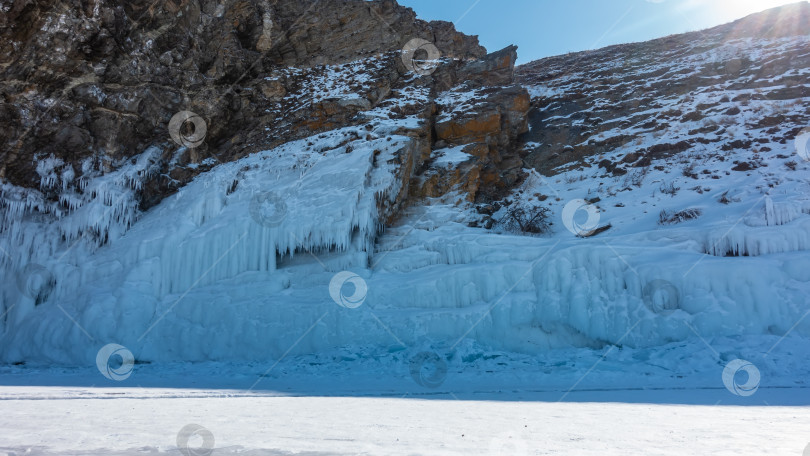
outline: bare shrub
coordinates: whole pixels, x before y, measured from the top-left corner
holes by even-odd
[[[624,187],[627,188],[631,186],[635,186],[640,188],[643,184],[644,180],[649,172],[651,167],[646,166],[632,173],[627,174],[624,180]]]
[[[660,192],[671,196],[674,197],[680,189],[680,187],[676,187],[673,182],[669,182],[671,183],[662,183],[659,189]]]
[[[718,124],[725,127],[731,126],[739,123],[737,119],[733,116],[721,116],[718,120]]]
[[[669,225],[681,223],[690,220],[698,218],[702,215],[702,209],[690,208],[678,212],[672,213],[666,210],[662,210],[659,215],[659,225]]]
[[[740,202],[740,200],[736,198],[732,198],[728,196],[728,190],[721,195],[720,196],[718,200],[721,204],[729,204],[733,202]]]
[[[522,204],[516,202],[508,208],[499,223],[505,230],[509,231],[536,234],[542,234],[548,232],[550,228],[549,215],[550,210],[546,207],[538,205]]]
[[[568,175],[564,178],[564,182],[567,184],[571,184],[584,180],[585,177],[582,175]]]
[[[692,178],[697,180],[698,176],[695,170],[696,164],[692,161],[690,161],[683,167],[682,172],[683,176]]]

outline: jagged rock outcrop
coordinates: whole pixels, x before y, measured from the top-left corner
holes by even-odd
[[[346,0],[316,8],[316,2],[281,0],[178,1],[156,4],[133,2],[121,5],[102,0],[96,2],[16,0],[0,16],[3,27],[0,60],[4,77],[0,85],[0,140],[3,146],[0,178],[16,186],[39,189],[46,200],[59,201],[66,191],[80,193],[88,179],[115,170],[151,146],[162,151],[138,190],[141,209],[148,209],[214,166],[317,133],[373,121],[368,113],[380,108],[395,116],[417,115],[421,124],[404,132],[416,140],[402,157],[402,191],[395,208],[407,199],[441,195],[457,189],[467,194],[469,200],[488,198],[519,180],[522,161],[514,157],[516,138],[527,130],[528,94],[514,83],[515,46],[487,55],[476,39],[457,32],[450,23],[417,21],[414,12],[389,0],[368,1]],[[425,39],[441,53],[442,63],[421,78],[404,64],[402,49],[414,37]],[[445,173],[443,167],[431,167],[433,150],[461,144],[474,155],[462,172]],[[196,137],[190,148],[172,141],[170,119],[182,110],[198,115],[194,128],[180,133]],[[454,97],[474,97],[474,102],[457,106]],[[416,89],[425,95],[413,100],[406,92]],[[38,167],[42,159],[50,162],[47,170]],[[436,182],[424,187],[418,182]]]
[[[529,94],[523,87],[514,84],[514,67],[517,56],[517,47],[512,46],[471,62],[456,70],[454,75],[461,84],[441,94],[436,101],[439,114],[435,122],[436,149],[459,147],[461,152],[470,156],[464,166],[451,167],[451,172],[445,173],[446,166],[430,167],[420,194],[426,196],[439,196],[455,188],[461,189],[471,201],[496,198],[503,190],[520,181],[523,162],[517,155],[515,145],[519,137],[528,131]]]
[[[446,58],[466,60],[485,55],[476,38],[457,33],[450,23],[417,21],[412,10],[398,6],[394,0],[372,1],[349,0],[322,4],[289,0],[230,0],[223,2],[200,0],[114,2],[70,0],[61,1],[15,0],[0,10],[0,65],[3,75],[0,85],[0,141],[3,149],[0,177],[18,186],[37,186],[36,160],[51,156],[73,165],[76,180],[91,171],[111,171],[127,159],[156,144],[165,150],[163,173],[144,190],[147,207],[182,185],[207,166],[188,168],[188,164],[225,162],[291,139],[347,124],[354,114],[377,104],[407,72],[394,54],[409,40],[417,36],[431,40]],[[328,92],[316,100],[305,98],[314,91],[327,91],[324,66],[363,60],[374,67],[363,73],[373,79],[354,100],[330,99]],[[165,127],[173,115],[182,110],[194,111],[207,122],[204,143],[179,157]]]
[[[320,8],[316,3],[287,0],[180,0],[156,4],[145,2],[15,0],[0,12],[0,66],[4,76],[0,84],[0,178],[15,186],[38,189],[53,202],[67,189],[80,193],[87,179],[114,170],[153,145],[162,151],[139,191],[141,208],[150,208],[214,166],[300,138],[346,126],[373,123],[375,109],[396,117],[416,116],[421,122],[403,132],[415,140],[403,162],[403,185],[397,208],[408,199],[440,196],[457,190],[476,203],[496,200],[521,183],[526,166],[551,175],[568,166],[597,166],[618,177],[658,159],[714,143],[722,150],[756,146],[763,138],[739,138],[725,127],[750,113],[746,103],[761,101],[787,102],[808,96],[807,75],[789,72],[791,66],[805,67],[810,57],[801,43],[787,39],[804,34],[810,24],[810,6],[806,3],[787,6],[702,32],[544,59],[515,69],[516,48],[512,46],[488,55],[475,38],[456,32],[450,23],[421,21],[393,0],[341,0]],[[435,45],[443,61],[426,75],[415,75],[402,61],[402,47],[417,36]],[[194,111],[205,123],[204,141],[187,148],[174,143],[166,126],[179,111]],[[767,129],[774,140],[787,141],[810,122],[808,116],[772,114],[745,123],[752,129]],[[644,135],[663,137],[674,127],[704,122],[686,137],[640,145],[615,161],[600,156],[631,147]],[[736,168],[743,172],[759,166],[755,157]],[[45,159],[59,166],[44,173],[38,166]],[[694,96],[698,92],[718,99],[707,103]],[[677,98],[676,107],[664,109],[664,101]],[[753,95],[736,92],[752,88],[760,91]],[[764,41],[750,47],[751,37]]]

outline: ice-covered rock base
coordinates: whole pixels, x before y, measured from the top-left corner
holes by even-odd
[[[556,348],[621,346],[647,348],[702,338],[760,336],[784,337],[809,335],[810,260],[804,252],[810,219],[806,211],[806,163],[787,177],[734,174],[727,183],[736,189],[727,202],[705,198],[704,192],[683,191],[676,196],[655,191],[666,180],[681,188],[690,178],[663,167],[644,176],[639,187],[619,192],[588,169],[563,173],[553,182],[534,173],[514,195],[515,200],[551,193],[552,233],[542,236],[528,236],[468,227],[477,216],[461,194],[422,202],[401,213],[393,226],[381,233],[384,219],[403,192],[401,174],[413,147],[410,138],[375,129],[364,142],[352,143],[360,132],[350,128],[296,142],[216,168],[127,225],[101,246],[55,233],[62,225],[76,226],[77,212],[48,225],[32,212],[10,226],[3,239],[6,272],[18,277],[3,283],[4,307],[0,359],[6,362],[88,365],[106,343],[125,345],[139,362],[206,361],[265,361],[296,355],[330,352],[344,347],[377,347],[366,355],[418,348],[448,352],[469,340],[495,351],[537,354]],[[599,196],[597,215],[610,231],[587,239],[573,235],[563,219],[566,202]],[[671,225],[659,223],[658,208],[676,208],[701,207],[701,217]],[[20,267],[25,257],[36,267]],[[85,219],[78,226],[94,226]]]

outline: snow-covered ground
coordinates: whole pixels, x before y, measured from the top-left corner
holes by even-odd
[[[425,357],[415,371],[413,354],[405,350],[376,355],[349,350],[315,355],[290,356],[276,361],[245,363],[174,363],[129,365],[125,380],[106,379],[96,366],[80,368],[9,366],[0,369],[0,430],[0,450],[10,455],[139,455],[143,454],[350,455],[449,455],[638,454],[799,455],[810,442],[804,430],[810,421],[810,392],[806,338],[769,336],[760,338],[700,338],[650,349],[619,348],[550,350],[538,356],[489,351],[466,342],[441,361]],[[744,389],[752,373],[736,372],[727,386],[725,367],[740,357],[751,361],[759,376],[753,389]]]
[[[154,455],[158,454],[327,455],[541,455],[564,454],[589,455],[671,455],[694,454],[731,455],[801,455],[810,442],[806,429],[810,419],[810,407],[766,405],[760,402],[747,406],[729,406],[720,402],[701,405],[684,405],[678,400],[713,396],[712,392],[686,391],[637,393],[627,391],[574,393],[557,403],[558,393],[443,395],[416,397],[289,397],[260,394],[234,394],[230,391],[175,391],[167,398],[164,391],[152,389],[116,389],[40,388],[5,390],[1,418],[0,453],[12,455]],[[781,390],[769,394],[774,400],[789,399],[796,390]]]

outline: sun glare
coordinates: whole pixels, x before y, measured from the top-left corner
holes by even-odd
[[[771,8],[798,2],[795,0],[710,0],[709,2],[713,7],[718,18],[725,20],[732,20],[736,19]]]

